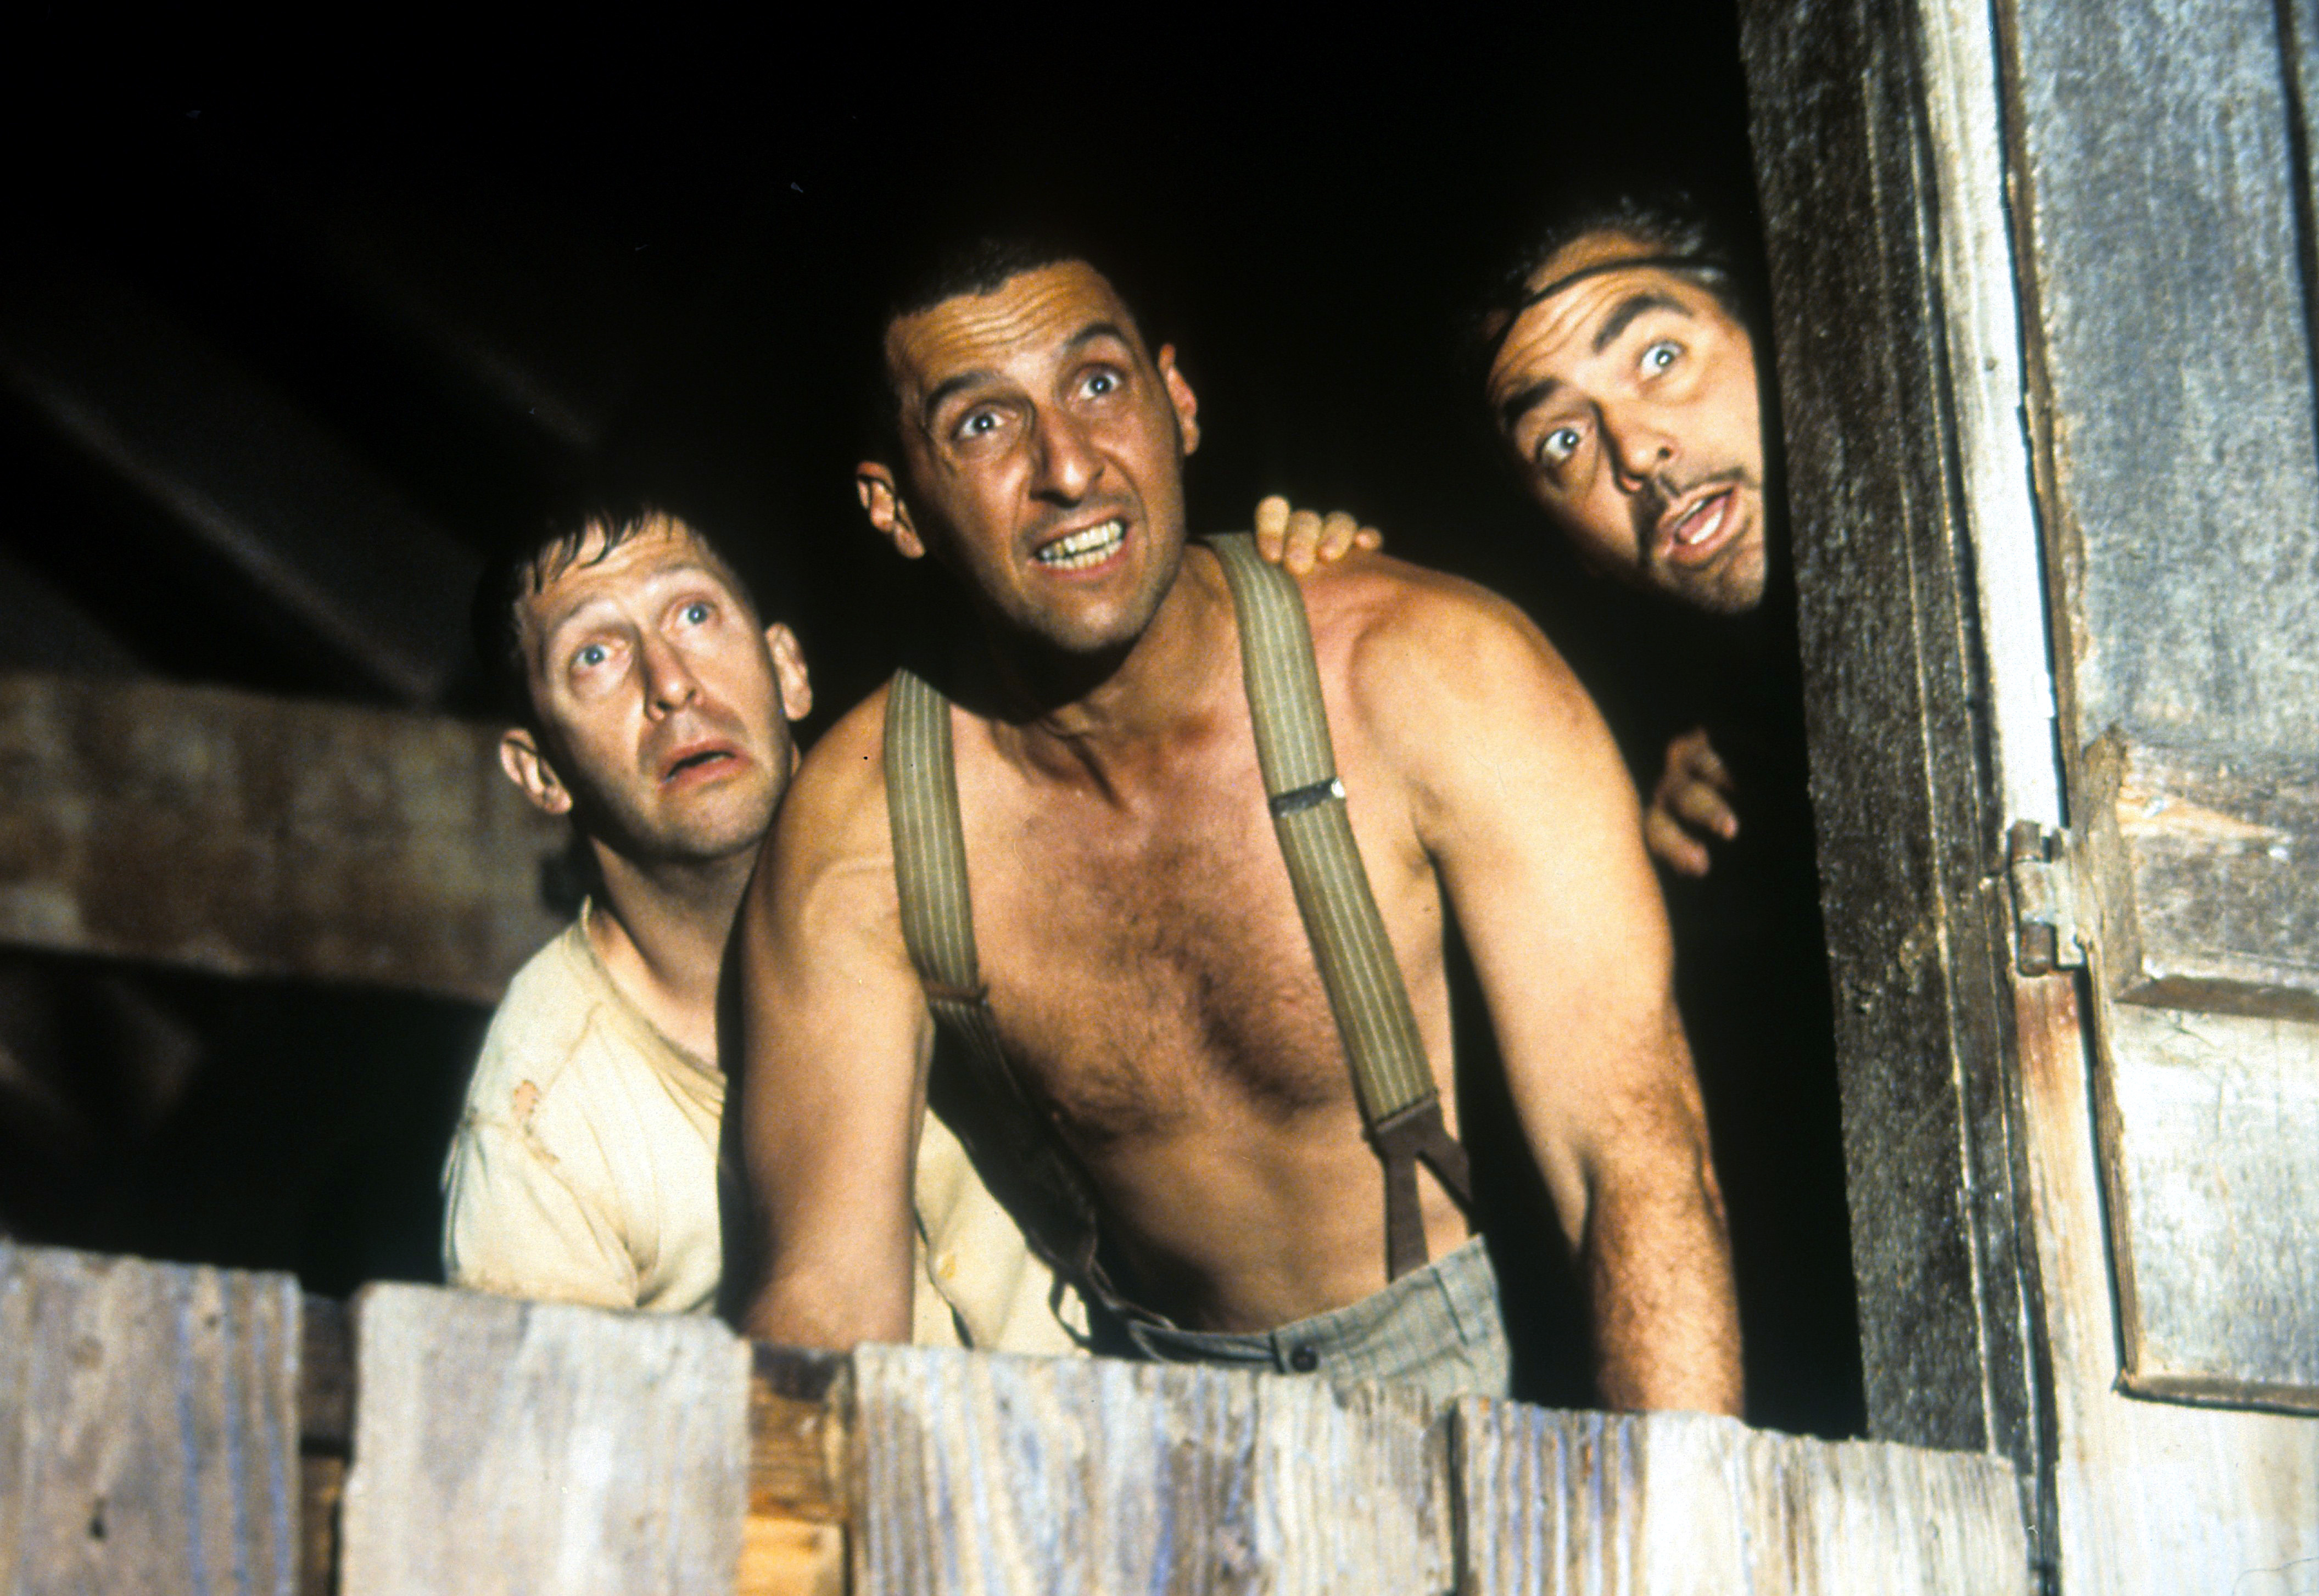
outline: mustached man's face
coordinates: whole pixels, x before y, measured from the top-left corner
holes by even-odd
[[[1521,311],[1504,338],[1487,378],[1491,410],[1534,497],[1574,539],[1584,560],[1598,570],[1708,612],[1738,614],[1760,604],[1764,582],[1764,455],[1754,350],[1746,331],[1708,290],[1685,276],[1656,267],[1638,266],[1590,275]],[[1588,267],[1656,253],[1641,241],[1596,233],[1561,250],[1532,277],[1532,290]]]
[[[502,763],[537,805],[551,813],[572,813],[593,840],[637,863],[706,863],[754,850],[769,826],[797,758],[787,725],[811,706],[805,667],[794,636],[780,623],[762,628],[723,566],[680,521],[656,521],[606,554],[594,533],[568,566],[520,603],[519,629],[539,733],[515,727],[502,738]]]
[[[1168,346],[1151,357],[1131,315],[1107,281],[1085,262],[1069,261],[1018,274],[989,294],[958,296],[895,322],[887,334],[886,358],[898,401],[902,460],[858,466],[857,487],[871,522],[910,558],[933,551],[968,582],[985,610],[1015,635],[1066,654],[1090,656],[1129,647],[1143,632],[1177,575],[1186,535],[1182,460],[1197,445],[1196,402]]]

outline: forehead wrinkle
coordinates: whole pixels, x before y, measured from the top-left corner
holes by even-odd
[[[689,577],[705,577],[727,594],[737,598],[737,591],[714,564],[699,557],[699,546],[688,536],[681,538],[689,546],[687,555],[666,564],[648,566],[640,573],[613,564],[618,556],[643,541],[632,540],[601,560],[576,568],[555,580],[551,588],[577,581],[586,584],[536,631],[543,645],[554,643],[558,635],[600,609],[618,606],[617,587],[645,593]],[[534,594],[531,603],[537,606],[547,594]],[[672,539],[682,535],[664,534]]]
[[[1003,380],[1006,367],[1051,345],[1069,349],[1106,328],[1132,344],[1122,329],[1132,322],[1107,281],[1083,263],[1068,262],[1016,275],[991,293],[957,296],[897,321],[889,335],[890,359],[924,393],[917,405],[923,413],[974,380]],[[970,362],[970,369],[945,375],[944,369]],[[1059,323],[1080,322],[1066,338]]]
[[[1632,304],[1638,316],[1653,307],[1646,302],[1655,299],[1686,317],[1698,314],[1674,292],[1687,285],[1660,268],[1637,267],[1631,274],[1615,271],[1581,280],[1548,300],[1528,308],[1515,320],[1505,336],[1492,374],[1505,374],[1494,386],[1522,383],[1521,388],[1499,404],[1502,413],[1519,398],[1524,413],[1547,396],[1537,390],[1570,382],[1575,372],[1588,362],[1576,350],[1593,356],[1627,327],[1615,314],[1602,325],[1607,336],[1591,350],[1585,327],[1611,303],[1623,310]],[[1508,416],[1509,427],[1519,416]]]

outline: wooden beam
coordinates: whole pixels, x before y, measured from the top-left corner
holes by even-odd
[[[488,1002],[560,923],[541,903],[541,864],[564,845],[564,825],[534,811],[499,769],[490,728],[441,718],[149,681],[0,674],[0,942],[168,963],[228,974],[307,978],[416,988]]]
[[[2013,1068],[2006,1053],[2001,977],[2010,948],[1996,892],[2004,858],[1989,699],[1975,645],[1972,561],[1954,488],[1964,475],[1937,287],[1936,194],[1915,16],[1873,0],[1746,0],[1740,23],[1770,275],[1815,814],[1832,978],[1871,1433],[1921,1445],[2001,1451],[2028,1474],[2038,1457],[2035,1264],[2020,1245]]]
[[[11,395],[93,468],[149,508],[262,596],[284,629],[351,669],[355,679],[412,706],[438,700],[465,651],[466,608],[481,562],[420,513],[308,414],[125,283],[20,230],[0,295],[0,392]]]

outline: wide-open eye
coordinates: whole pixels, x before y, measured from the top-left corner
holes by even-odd
[[[1674,339],[1660,339],[1647,347],[1640,358],[1639,366],[1645,375],[1656,375],[1673,366],[1683,354],[1683,347]]]
[[[1578,427],[1565,425],[1554,428],[1543,435],[1538,445],[1537,456],[1541,463],[1557,467],[1568,462],[1576,453],[1584,440],[1584,434]]]
[[[573,656],[573,665],[579,669],[591,669],[604,663],[609,657],[609,652],[603,645],[591,643],[582,646]]]
[[[698,626],[707,623],[713,612],[711,607],[706,600],[694,600],[683,606],[680,612],[680,618],[689,625]]]
[[[1122,385],[1118,374],[1106,368],[1096,368],[1087,374],[1082,382],[1082,392],[1091,397],[1105,397],[1117,392]]]

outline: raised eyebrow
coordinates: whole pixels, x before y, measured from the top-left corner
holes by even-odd
[[[1511,434],[1528,413],[1547,401],[1562,385],[1557,378],[1548,376],[1525,386],[1501,401],[1498,410],[1500,426],[1504,432]]]
[[[922,407],[924,415],[930,418],[952,397],[963,391],[997,381],[998,374],[987,368],[978,368],[952,375],[935,386],[926,396]]]
[[[1674,297],[1655,290],[1643,290],[1629,296],[1620,303],[1596,331],[1592,340],[1592,350],[1599,355],[1640,316],[1653,310],[1668,310],[1689,320],[1692,313]]]
[[[1100,338],[1107,337],[1132,348],[1132,345],[1124,330],[1115,322],[1105,320],[1088,324],[1068,340],[1064,347],[1067,353],[1076,353],[1088,344]]]

